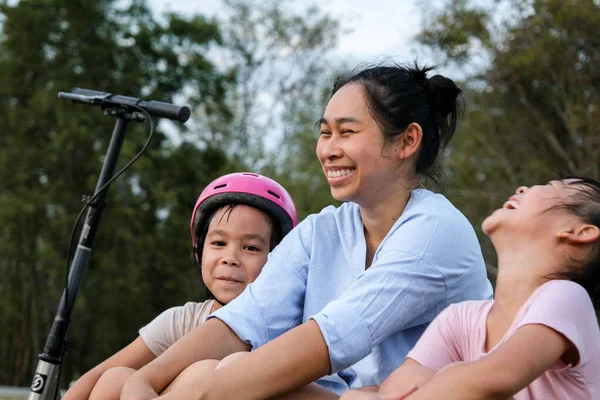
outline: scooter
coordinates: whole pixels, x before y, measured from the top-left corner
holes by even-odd
[[[75,88],[70,92],[59,92],[58,98],[86,104],[100,106],[105,115],[117,118],[94,194],[83,198],[84,206],[74,225],[69,246],[67,265],[70,265],[65,286],[54,321],[45,343],[43,352],[40,356],[30,389],[28,400],[54,400],[59,398],[59,385],[61,365],[68,343],[66,337],[71,315],[79,289],[83,273],[90,258],[93,242],[103,208],[105,204],[109,185],[134,163],[149,146],[154,129],[152,117],[166,118],[184,123],[190,118],[190,107],[155,101],[144,101],[137,98],[112,94],[88,89]],[[132,122],[146,122],[150,123],[150,133],[147,141],[138,154],[115,175],[116,164],[124,141],[126,126]],[[87,212],[74,256],[71,261],[71,246],[79,221],[87,209]]]

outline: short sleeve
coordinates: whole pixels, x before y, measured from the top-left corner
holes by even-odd
[[[218,318],[228,325],[240,339],[254,348],[258,348],[298,325],[302,322],[304,299],[306,289],[307,271],[310,258],[309,245],[312,238],[312,218],[308,217],[287,235],[282,241],[269,255],[267,262],[258,278],[246,288],[242,294],[225,306],[215,312],[209,318]]]
[[[431,323],[425,331],[414,347],[406,356],[413,359],[423,366],[431,369],[437,371],[449,364],[460,361],[463,361],[460,355],[460,341],[456,336],[458,332],[459,317],[456,312],[459,305],[452,304],[438,315]]]
[[[173,307],[166,310],[145,326],[139,330],[139,334],[146,345],[157,357],[178,340],[194,328],[202,323],[209,310],[207,308],[211,306],[211,301],[202,303],[188,302],[183,306]]]
[[[340,298],[330,303],[319,313],[311,317],[318,323],[327,344],[333,373],[348,367],[367,356],[378,343],[397,331],[430,322],[445,307],[446,293],[444,278],[439,271],[420,257],[407,252],[391,250],[380,254],[376,261],[351,285],[346,289]]]
[[[529,324],[540,324],[548,327],[564,335],[576,348],[579,354],[579,365],[587,363],[590,355],[594,354],[590,341],[597,335],[597,319],[591,300],[586,290],[578,284],[568,280],[552,280],[539,289],[540,293],[533,299],[526,313],[516,328]]]

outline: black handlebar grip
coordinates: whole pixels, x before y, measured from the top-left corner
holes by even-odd
[[[144,109],[151,115],[158,117],[166,118],[179,121],[183,123],[187,121],[191,114],[189,107],[185,106],[180,106],[169,103],[157,101],[144,101],[134,97],[115,95],[99,91],[80,88],[73,88],[72,93],[84,96],[97,97],[103,97],[102,103],[122,105],[125,106],[136,106]]]

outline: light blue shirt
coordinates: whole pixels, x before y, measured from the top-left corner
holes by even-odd
[[[430,322],[451,303],[467,300],[492,298],[492,288],[487,278],[480,247],[474,231],[467,219],[444,197],[424,189],[415,189],[404,211],[377,249],[370,267],[365,271],[366,246],[359,206],[348,202],[337,208],[330,206],[304,220],[273,250],[261,274],[240,296],[211,315],[222,320],[245,342],[256,349],[307,320],[314,319],[318,324],[328,347],[332,374],[319,380],[319,384],[339,394],[348,389],[371,385],[378,385],[400,365]]]

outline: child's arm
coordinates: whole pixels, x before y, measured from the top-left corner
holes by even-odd
[[[138,369],[153,360],[155,356],[145,344],[140,337],[121,350],[89,371],[79,378],[67,392],[62,400],[79,400],[88,398],[92,390],[104,372],[111,368],[120,366]]]
[[[558,361],[572,345],[570,341],[556,331],[543,325],[533,324],[520,327],[511,338],[492,352],[478,361],[456,364],[437,373],[430,381],[407,398],[411,400],[442,398],[446,400],[458,399],[462,400],[473,399],[505,399],[509,398],[524,388]]]
[[[196,328],[183,337],[170,347],[159,357],[131,376],[127,381],[122,391],[121,398],[126,400],[153,399],[187,367],[198,361],[206,359],[216,359],[220,360],[229,355],[237,352],[250,350],[250,346],[240,340],[234,332],[224,323],[218,319],[214,318],[207,321]],[[197,345],[202,342],[202,346]]]

